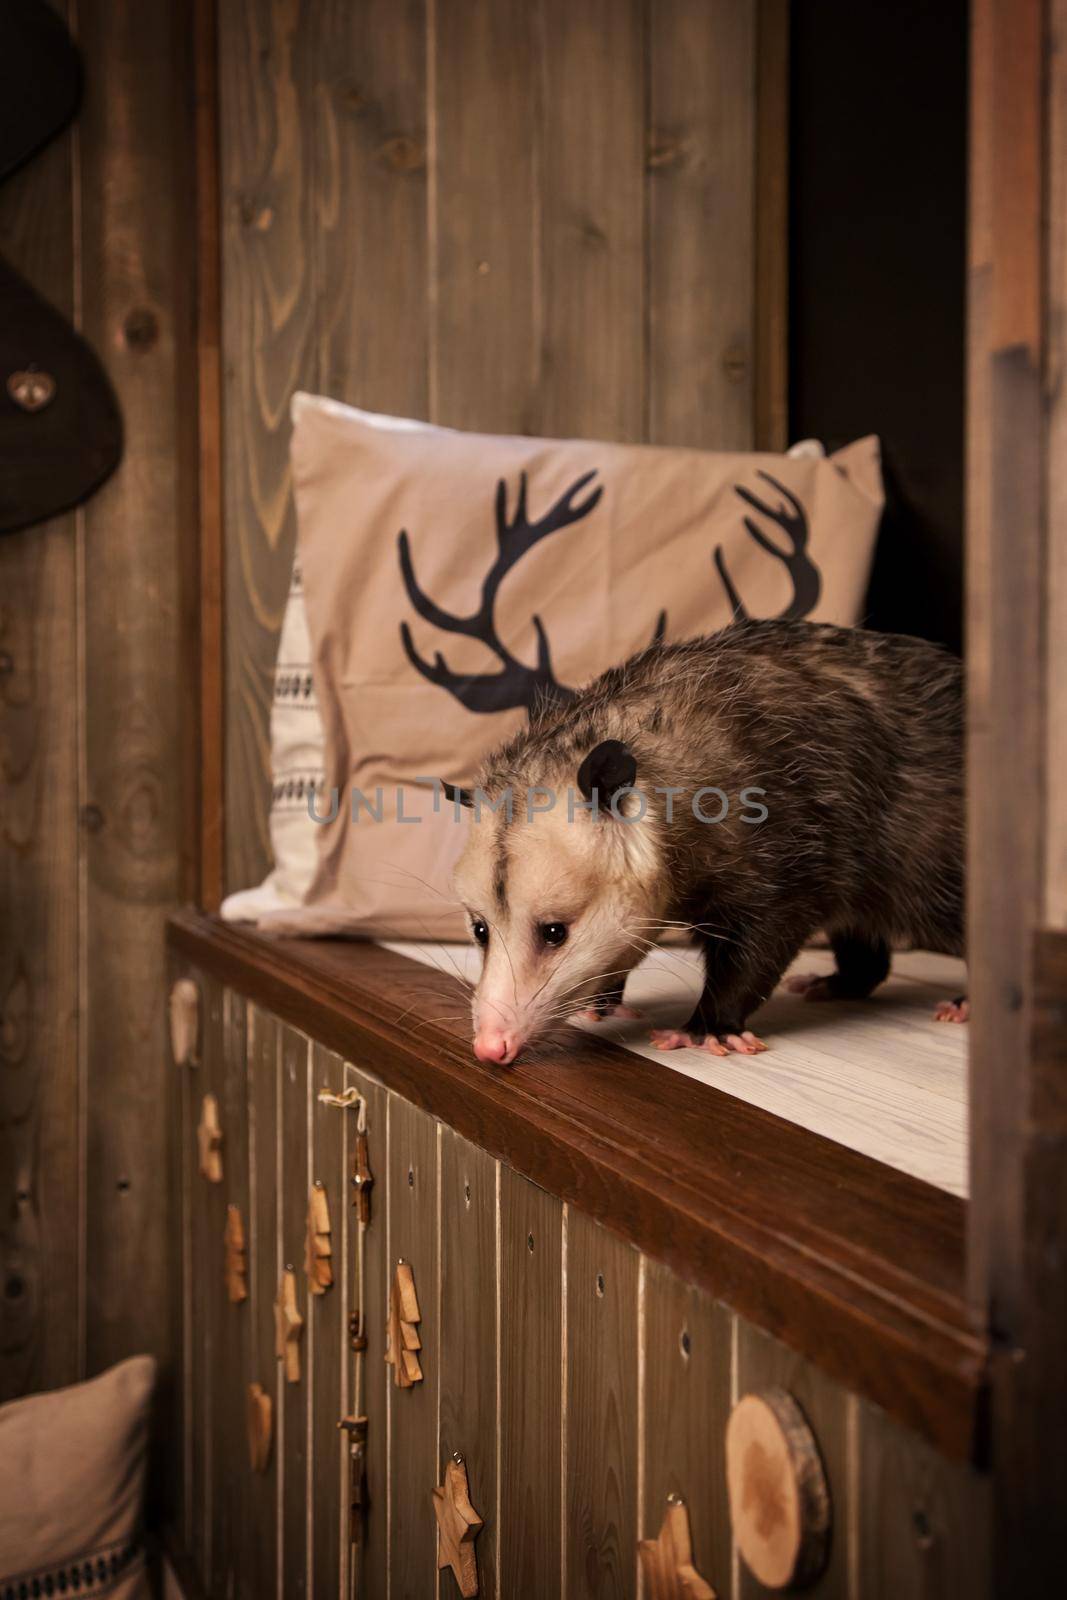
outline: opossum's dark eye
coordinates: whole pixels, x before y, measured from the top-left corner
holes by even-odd
[[[486,923],[479,919],[472,922],[472,930],[473,936],[477,943],[482,946],[487,946],[489,938],[489,929]]]
[[[559,946],[566,940],[568,931],[567,926],[559,922],[540,924],[539,932],[543,942],[551,946]]]

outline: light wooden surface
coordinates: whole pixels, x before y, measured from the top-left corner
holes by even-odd
[[[223,1184],[208,1185],[196,1170],[194,1096],[186,1097],[182,1214],[190,1217],[183,1452],[195,1561],[238,1597],[277,1593],[280,1552],[283,1594],[343,1595],[348,1508],[338,1490],[336,1423],[341,1412],[367,1415],[367,1510],[356,1565],[357,1595],[382,1600],[450,1593],[453,1579],[437,1575],[436,1527],[430,1495],[455,1449],[469,1466],[471,1498],[485,1525],[477,1540],[482,1593],[583,1600],[594,1594],[638,1599],[639,1539],[657,1537],[670,1495],[681,1495],[689,1510],[694,1565],[723,1600],[748,1600],[761,1592],[736,1560],[726,1502],[723,1443],[731,1402],[745,1391],[781,1384],[800,1401],[826,1464],[834,1506],[830,1567],[812,1594],[865,1600],[910,1593],[984,1600],[988,1592],[986,1482],[950,1463],[780,1344],[374,1080],[372,1059],[344,1065],[306,1040],[251,1006],[243,1029],[241,1001],[204,980],[205,1068],[184,1067],[196,1090],[219,1069],[224,1124],[245,1053],[248,1120],[249,1301],[233,1307],[222,1292],[223,1240],[209,1211],[229,1203],[234,1151]],[[276,1386],[271,1313],[278,1267],[303,1244],[310,1150],[312,1167],[328,1186],[338,1274],[334,1285],[307,1310],[300,1271],[301,1310],[307,1314],[300,1384]],[[333,1200],[357,1111],[322,1106],[317,1089],[343,1082],[366,1095],[370,1161],[377,1180],[361,1263],[349,1204],[347,1231]],[[412,1261],[420,1305],[425,1382],[396,1391],[384,1361],[384,1314],[391,1266],[402,1252]],[[266,1474],[249,1467],[243,1409],[248,1381],[260,1381],[275,1398],[275,1438]],[[347,1316],[355,1305],[366,1313],[367,1351],[358,1357],[347,1350]],[[232,1385],[240,1415],[230,1450],[227,1390]],[[210,1305],[195,1286],[215,1281],[220,1292]]]
[[[772,440],[784,402],[782,278],[766,271],[784,259],[785,211],[771,179],[784,171],[782,16],[752,0],[697,6],[677,0],[499,0],[475,6],[455,0],[376,0],[354,7],[341,0],[219,0],[224,494],[226,529],[226,875],[231,890],[259,881],[267,869],[268,719],[276,647],[295,539],[288,465],[288,398],[295,387],[317,388],[355,405],[482,431],[564,435],[741,449]],[[759,54],[768,54],[772,114],[761,114],[763,177],[757,175],[757,83]],[[757,234],[774,315],[755,315]]]
[[[690,1013],[701,988],[698,960],[686,946],[671,946],[655,952],[630,976],[626,1001],[645,1011],[645,1022],[575,1023],[650,1058],[957,1195],[967,1194],[967,1027],[933,1022],[936,1001],[967,991],[964,963],[925,951],[895,954],[892,974],[871,999],[859,1002],[811,1003],[780,989],[756,1015],[752,1024],[770,1048],[758,1057],[716,1057],[700,1050],[657,1051],[646,1038],[649,1027],[678,1023]],[[481,962],[476,947],[391,942],[388,947],[427,964],[475,978]],[[829,971],[834,963],[828,950],[805,951],[790,971]]]

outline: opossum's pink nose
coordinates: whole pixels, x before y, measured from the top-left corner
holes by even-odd
[[[476,1057],[483,1062],[505,1065],[514,1059],[518,1052],[519,1042],[516,1033],[494,1029],[483,1029],[475,1035],[473,1046]]]

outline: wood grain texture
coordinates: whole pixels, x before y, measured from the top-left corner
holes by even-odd
[[[644,1453],[640,1538],[656,1538],[671,1494],[680,1497],[689,1509],[694,1564],[704,1579],[722,1596],[732,1592],[732,1543],[722,1442],[731,1404],[733,1314],[705,1293],[685,1283],[658,1262],[644,1259],[642,1428]]]
[[[369,1164],[375,1180],[372,1192],[370,1222],[363,1240],[362,1273],[359,1269],[356,1212],[349,1204],[349,1251],[351,1281],[358,1286],[358,1306],[367,1343],[365,1351],[352,1359],[352,1409],[367,1416],[366,1490],[367,1508],[362,1527],[362,1544],[356,1556],[357,1594],[387,1596],[388,1570],[389,1416],[390,1371],[385,1362],[385,1318],[390,1272],[387,1169],[388,1131],[388,1093],[375,1079],[348,1062],[345,1070],[346,1086],[355,1087],[366,1101]]]
[[[854,1466],[848,1408],[856,1402],[814,1367],[798,1359],[787,1347],[748,1324],[738,1323],[735,1384],[737,1396],[780,1384],[799,1404],[814,1435],[829,1483],[832,1506],[832,1525],[828,1565],[822,1575],[806,1591],[816,1600],[851,1596],[855,1544]],[[753,1600],[767,1591],[741,1563],[739,1600]]]
[[[640,0],[545,0],[542,9],[543,171],[541,201],[543,217],[543,352],[540,430],[546,434],[636,441],[647,437],[645,390],[645,112],[644,7]]]
[[[313,1356],[308,1337],[309,1297],[302,1269],[306,1224],[309,1175],[309,1129],[310,1045],[308,1039],[291,1028],[284,1028],[280,1040],[280,1133],[275,1180],[279,1197],[282,1268],[292,1267],[296,1277],[298,1310],[304,1321],[300,1345],[300,1381],[280,1380],[280,1415],[276,1423],[276,1448],[279,1452],[282,1489],[279,1511],[280,1571],[281,1594],[297,1600],[308,1594],[308,1531],[307,1492],[309,1449],[309,1403],[315,1380]]]
[[[218,1100],[223,1139],[223,1182],[205,1185],[209,1231],[198,1266],[206,1277],[210,1340],[209,1403],[212,1412],[211,1513],[212,1517],[210,1592],[252,1598],[248,1578],[251,1556],[251,1530],[248,1518],[246,1400],[250,1351],[248,1302],[231,1303],[226,1292],[224,1238],[228,1205],[238,1206],[247,1231],[249,1211],[249,1159],[245,1000],[229,988],[222,996],[221,1050],[204,1067]]]
[[[390,1277],[401,1258],[411,1266],[421,1315],[418,1331],[423,1345],[418,1354],[423,1380],[403,1389],[389,1382],[389,1479],[388,1522],[390,1600],[422,1600],[433,1588],[436,1571],[436,1526],[429,1495],[437,1479],[437,1407],[440,1354],[440,1318],[438,1264],[438,1134],[436,1121],[406,1101],[391,1095],[388,1110],[388,1204]],[[384,1316],[385,1305],[367,1307],[370,1315]]]
[[[789,0],[757,0],[757,20],[754,338],[755,350],[753,444],[757,450],[784,451],[790,443],[788,406],[789,226]]]
[[[496,1600],[498,1532],[495,1515],[498,1493],[498,1429],[499,1295],[497,1249],[497,1163],[449,1127],[441,1127],[440,1382],[438,1483],[443,1482],[444,1467],[455,1451],[464,1457],[471,1497],[484,1525],[475,1542],[481,1600]]]
[[[565,1592],[571,1596],[628,1597],[635,1593],[638,1531],[638,1251],[577,1211],[568,1208],[566,1234],[566,1332],[564,1453],[565,1471]]]
[[[78,734],[81,715],[76,644],[78,600],[76,519],[73,513],[0,539],[0,897],[4,910],[0,966],[0,1400],[72,1382],[82,1375],[84,1299],[83,1238],[78,1198],[84,1153],[80,1128],[79,866],[83,835],[78,823]],[[0,187],[0,246],[6,259],[63,313],[73,312],[75,257],[70,133],[63,134]]]
[[[563,1591],[562,1367],[562,1206],[557,1199],[502,1165],[500,1172],[500,1448],[498,1502],[498,1580],[501,1594],[522,1593],[525,1600],[556,1600]]]
[[[313,34],[299,0],[222,0],[219,11],[219,72],[223,86],[220,123],[223,296],[224,511],[226,531],[226,686],[227,736],[225,783],[227,813],[226,876],[228,890],[259,882],[268,868],[269,714],[277,640],[289,585],[295,534],[288,456],[290,397],[295,388],[314,388],[314,258],[316,221],[310,150]]]
[[[652,0],[649,35],[650,126],[648,140],[649,204],[649,437],[656,443],[734,450],[752,449],[756,327],[754,321],[756,252],[755,169],[757,8],[755,0],[735,0],[699,7],[682,0]]]
[[[993,1593],[990,1557],[990,1481],[966,1467],[948,1463],[873,1407],[860,1406],[858,1428],[858,1593],[868,1600],[982,1600]]]
[[[351,1113],[318,1100],[320,1089],[340,1096],[344,1087],[344,1063],[338,1055],[312,1044],[310,1079],[311,1157],[310,1183],[322,1182],[326,1193],[331,1230],[333,1285],[322,1295],[307,1296],[309,1367],[312,1372],[308,1497],[312,1521],[308,1592],[331,1597],[340,1593],[340,1527],[342,1516],[342,1470],[347,1454],[347,1436],[337,1428],[342,1412],[342,1368],[347,1347],[347,1319],[342,1272],[345,1212],[348,1184],[344,1168],[345,1124]]]
[[[1052,927],[1067,927],[1067,706],[1067,430],[1067,206],[1061,202],[1067,185],[1067,11],[1063,0],[1052,0],[1047,12],[1052,47],[1048,53],[1048,194],[1051,201],[1046,240],[1046,294],[1048,298],[1046,349],[1047,434],[1046,497],[1049,532],[1046,547],[1046,592],[1047,616],[1045,679],[1046,714],[1044,759],[1046,770],[1044,897],[1043,920]]]
[[[534,432],[539,424],[539,344],[536,248],[538,211],[535,168],[536,66],[535,11],[521,0],[501,0],[472,6],[461,0],[435,0],[430,40],[429,129],[431,248],[430,419],[450,426],[497,432]]]
[[[368,1056],[381,1079],[485,1149],[625,1236],[752,1320],[774,1330],[836,1377],[957,1456],[973,1450],[986,1350],[970,1325],[963,1297],[963,1205],[954,1198],[675,1072],[589,1037],[510,1069],[506,1080],[470,1059],[469,1038],[461,1025],[439,1024],[412,1034],[402,1024],[412,974],[406,958],[379,947],[273,940],[186,914],[172,920],[174,947],[349,1057]],[[441,975],[441,998],[455,996],[455,982]],[[650,1130],[649,1103],[661,1112]]]
[[[191,1249],[188,1312],[189,1386],[191,1429],[190,1489],[191,1535],[189,1554],[201,1582],[209,1588],[213,1547],[214,1438],[216,1429],[213,1338],[217,1327],[217,1307],[221,1299],[221,1276],[211,1274],[211,1261],[221,1261],[221,1233],[216,1241],[212,1230],[218,1208],[210,1191],[221,1186],[211,1185],[200,1172],[197,1130],[204,1095],[219,1094],[223,1051],[223,987],[206,973],[201,979],[201,1060],[190,1076],[189,1120],[184,1128],[184,1180],[191,1220]]]
[[[270,1014],[250,1005],[248,1012],[247,1088],[250,1160],[250,1183],[248,1229],[250,1356],[244,1382],[259,1382],[272,1399],[273,1435],[272,1446],[265,1473],[250,1474],[246,1485],[252,1546],[246,1578],[248,1593],[266,1596],[275,1592],[278,1549],[278,1479],[280,1467],[279,1419],[282,1403],[281,1366],[275,1355],[274,1305],[280,1273],[281,1235],[279,1212],[281,1195],[276,1181],[279,1122],[280,1025]]]

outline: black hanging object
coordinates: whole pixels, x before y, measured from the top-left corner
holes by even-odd
[[[93,350],[58,312],[0,256],[0,534],[48,519],[82,501],[113,471],[121,457],[123,435],[121,414],[110,381]]]
[[[79,56],[59,15],[43,0],[4,0],[0,8],[0,178],[13,171],[71,120],[77,110],[81,91],[81,74]]]

